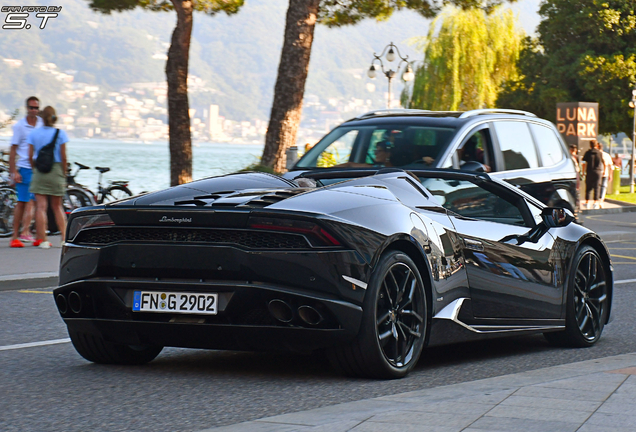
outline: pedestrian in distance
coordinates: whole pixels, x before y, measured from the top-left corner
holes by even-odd
[[[602,144],[597,142],[597,148],[601,153],[604,167],[601,181],[600,198],[600,206],[602,207],[604,202],[609,182],[611,182],[613,177],[614,165],[610,154],[603,151]]]
[[[43,126],[43,121],[39,116],[39,98],[32,96],[26,100],[27,115],[16,123],[13,127],[13,135],[11,139],[11,145],[9,161],[9,170],[11,178],[11,182],[16,188],[18,201],[14,209],[13,232],[10,247],[15,248],[24,247],[24,242],[33,242],[33,238],[30,232],[30,228],[33,216],[35,197],[29,190],[32,176],[32,167],[29,157],[29,146],[26,139],[32,131]]]
[[[44,123],[42,128],[34,130],[26,140],[30,145],[30,157],[31,163],[34,168],[33,178],[31,184],[31,192],[35,194],[36,200],[36,239],[33,245],[45,249],[51,248],[51,244],[47,239],[46,234],[47,214],[49,198],[56,223],[60,230],[62,242],[64,241],[66,219],[62,203],[66,188],[66,175],[64,169],[67,165],[66,152],[67,135],[64,131],[53,128],[57,118],[54,107],[48,106],[41,112]],[[46,146],[55,141],[53,156],[54,155],[53,163],[50,171],[46,173],[40,171],[34,163],[37,159],[40,151]]]
[[[570,144],[569,147],[571,158],[575,166],[575,170],[580,177],[580,167],[578,157],[578,146],[575,144]]]
[[[582,161],[584,166],[583,170],[585,173],[586,197],[586,208],[590,209],[590,204],[589,200],[591,195],[593,196],[593,208],[600,208],[600,191],[603,172],[603,162],[602,153],[597,148],[597,140],[590,140],[590,148],[584,155]]]

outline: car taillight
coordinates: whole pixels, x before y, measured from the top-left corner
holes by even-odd
[[[314,223],[290,219],[264,218],[256,217],[258,218],[250,218],[249,227],[253,229],[276,231],[290,233],[302,234],[306,236],[310,239],[311,243],[317,246],[340,246],[341,244],[337,239],[323,228]]]
[[[84,229],[95,227],[106,226],[110,226],[115,225],[111,218],[106,214],[91,214],[93,215],[81,216],[73,218],[69,226],[67,233],[67,240],[72,241],[79,232]]]

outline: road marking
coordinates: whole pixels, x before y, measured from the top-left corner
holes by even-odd
[[[636,250],[636,248],[621,248],[617,247],[609,246],[609,249],[616,250]]]
[[[611,254],[612,257],[617,257],[626,259],[635,260],[636,262],[636,257],[625,256],[621,255]]]
[[[626,280],[623,280],[615,281],[614,284],[623,284],[632,283],[636,282],[636,279],[630,279]]]
[[[46,291],[28,290],[18,290],[18,292],[23,293],[29,293],[46,294],[51,294],[54,292],[50,291]]]
[[[69,337],[64,339],[60,339],[44,341],[28,343],[11,345],[4,346],[0,346],[0,351],[11,350],[26,348],[33,347],[50,345],[66,343],[70,342]]]

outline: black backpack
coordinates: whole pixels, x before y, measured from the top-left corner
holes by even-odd
[[[42,173],[49,173],[52,169],[54,161],[54,153],[56,141],[59,133],[59,129],[56,129],[56,131],[52,141],[41,149],[40,150],[34,164],[35,168]]]

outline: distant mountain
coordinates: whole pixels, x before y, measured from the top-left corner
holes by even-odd
[[[165,55],[175,22],[174,12],[148,12],[138,9],[131,12],[104,15],[92,12],[84,0],[40,0],[38,4],[64,6],[57,19],[50,20],[46,28],[41,30],[34,26],[29,30],[0,30],[1,39],[0,58],[22,60],[22,66],[0,62],[0,107],[6,110],[22,106],[26,96],[35,94],[42,97],[44,104],[55,104],[65,86],[50,74],[33,66],[45,62],[55,63],[59,71],[73,76],[74,81],[114,90],[136,82],[165,81]],[[268,119],[283,38],[287,0],[248,0],[237,16],[220,15],[213,17],[195,13],[190,60],[190,73],[202,79],[211,91],[191,94],[191,105],[202,106],[213,103],[220,105],[220,115],[237,120]],[[332,98],[347,98],[371,99],[377,107],[384,106],[385,78],[375,79],[375,91],[371,92],[366,72],[374,52],[379,52],[392,40],[411,59],[418,60],[422,56],[405,42],[412,37],[425,35],[430,22],[412,11],[397,13],[387,22],[366,21],[357,26],[334,29],[317,26],[306,92],[325,100]],[[513,4],[526,31],[533,31],[539,21],[537,14],[539,0],[526,0]]]

